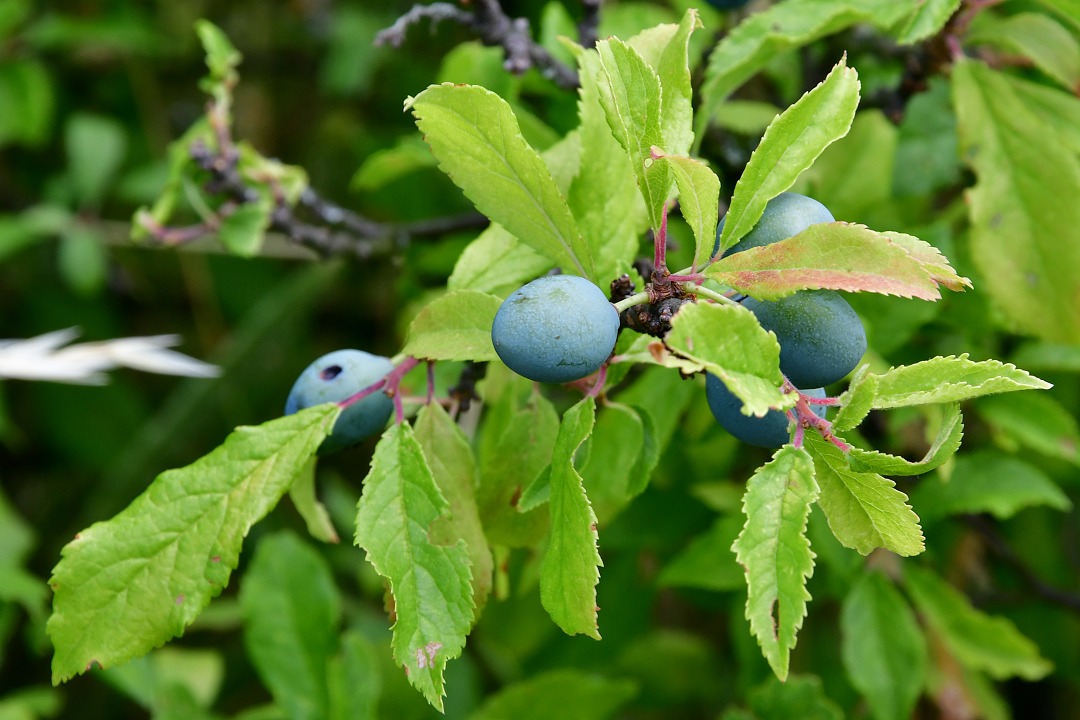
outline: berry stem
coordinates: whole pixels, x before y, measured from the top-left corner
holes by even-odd
[[[379,391],[384,391],[393,401],[395,412],[395,422],[399,424],[404,421],[404,411],[400,391],[400,384],[404,376],[419,364],[420,360],[411,356],[407,356],[381,379],[337,403],[340,407],[345,408]]]
[[[616,309],[620,314],[630,307],[649,302],[650,299],[649,292],[643,291],[630,296],[613,304]]]
[[[434,398],[435,386],[434,362],[429,360],[427,363],[427,390],[426,403],[431,404]]]
[[[737,306],[739,303],[714,290],[698,285],[687,285],[684,289],[689,293],[712,300],[715,302]]]
[[[655,235],[654,240],[654,268],[658,271],[666,271],[667,226],[667,214],[668,210],[666,202],[662,209],[661,221],[660,226]]]

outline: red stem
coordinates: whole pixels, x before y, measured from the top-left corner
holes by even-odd
[[[408,356],[400,364],[390,371],[380,380],[337,403],[340,407],[345,408],[381,390],[392,399],[395,410],[395,421],[399,424],[404,421],[404,413],[400,390],[400,382],[406,374],[421,362],[415,357]]]

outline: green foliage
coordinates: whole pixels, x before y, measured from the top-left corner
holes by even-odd
[[[827,146],[846,134],[854,117],[859,98],[859,83],[857,73],[842,60],[822,82],[776,118],[770,124],[735,187],[720,242],[720,251],[730,248],[749,232],[761,217],[769,200],[791,187],[801,173],[808,168]]]
[[[599,640],[595,586],[599,579],[599,568],[602,564],[597,548],[596,518],[582,485],[582,480],[573,463],[574,454],[591,432],[595,421],[595,404],[591,397],[581,401],[564,414],[551,459],[549,506],[552,524],[549,543],[541,565],[540,586],[541,601],[553,620],[568,634],[584,634]]]
[[[474,618],[471,564],[464,538],[430,538],[432,525],[447,515],[450,508],[427,463],[423,449],[410,426],[401,424],[386,432],[377,446],[357,509],[356,544],[365,550],[374,569],[389,581],[397,619],[394,625],[394,656],[397,664],[405,668],[410,682],[437,708],[442,709],[444,690],[444,669],[448,660],[458,657]]]
[[[549,717],[902,718],[917,714],[1024,718],[1030,696],[1067,709],[1077,705],[1076,576],[1062,547],[1075,535],[1080,260],[1074,236],[1080,141],[1080,12],[1072,0],[1000,5],[949,0],[779,0],[725,13],[680,2],[602,4],[597,43],[577,35],[581,3],[513,4],[526,53],[504,52],[493,29],[424,21],[372,43],[411,3],[286,8],[283,23],[248,2],[199,21],[183,3],[157,16],[134,3],[90,4],[77,16],[21,1],[0,9],[0,139],[6,151],[0,229],[4,337],[29,337],[78,324],[90,339],[172,331],[223,368],[222,380],[173,382],[117,373],[107,388],[0,383],[0,716],[41,717],[78,713],[92,701],[108,717],[201,718]],[[551,271],[590,279],[625,318],[612,354],[594,375],[560,386],[532,384],[498,360],[490,329],[504,297]],[[780,370],[780,344],[743,305],[818,289],[843,291],[869,330],[865,363],[819,395],[797,392]],[[252,427],[229,428],[278,415],[295,372],[332,347],[363,347],[394,360],[379,400],[397,412],[383,434],[334,456],[315,456],[343,409],[330,403]],[[759,223],[770,200],[789,190],[819,199],[837,218],[771,244],[724,256]],[[715,427],[701,376],[733,393],[743,414],[778,419],[789,441],[770,458]],[[45,689],[49,652],[55,684],[92,669],[89,678]],[[205,113],[191,92],[203,58]],[[474,19],[495,4],[453,6]],[[15,351],[0,341],[0,379]]]
[[[925,682],[928,662],[927,646],[912,610],[898,590],[879,572],[867,572],[852,588],[844,600],[841,619],[843,661],[853,683],[866,697],[875,717],[879,720],[900,720],[910,717]]]
[[[140,656],[182,632],[223,588],[238,563],[241,543],[252,525],[268,513],[289,488],[298,473],[330,431],[340,408],[326,404],[252,428],[238,428],[219,449],[186,468],[165,472],[124,511],[112,519],[92,525],[66,546],[49,582],[54,591],[53,610],[47,633],[57,649],[53,662],[53,679],[58,682],[97,667],[107,668]]]
[[[810,596],[805,587],[806,581],[813,573],[813,554],[806,536],[806,526],[811,504],[817,499],[819,491],[814,479],[813,465],[805,450],[784,446],[748,482],[742,509],[748,520],[732,547],[740,564],[745,568],[748,592],[746,614],[751,628],[776,676],[783,681],[788,675],[790,650],[795,646],[796,634],[802,624]]]
[[[446,84],[429,88],[407,102],[439,163],[480,210],[538,252],[586,277],[592,278],[593,260],[563,197],[543,160],[522,137],[513,113],[504,100],[484,88]]]
[[[1080,249],[1075,244],[1056,242],[1080,221],[1080,208],[1073,204],[1055,202],[1055,196],[1071,196],[1080,191],[1080,160],[1072,153],[1058,151],[1063,142],[1019,97],[1004,74],[976,61],[958,62],[953,77],[953,93],[958,119],[962,154],[979,179],[970,192],[972,255],[994,303],[1019,329],[1049,340],[1074,343],[1080,340],[1080,310],[1074,301],[1072,269],[1080,262]],[[1045,177],[1054,177],[1053,193],[1046,192]]]

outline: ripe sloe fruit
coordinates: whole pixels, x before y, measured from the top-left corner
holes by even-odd
[[[833,222],[835,219],[827,208],[815,199],[793,192],[783,192],[768,202],[762,216],[752,230],[735,245],[727,250],[725,254],[730,255],[747,249],[766,245],[790,238],[814,224]],[[726,215],[718,225],[713,255],[719,251],[721,234],[726,222]]]
[[[341,401],[382,379],[394,366],[388,358],[353,349],[342,349],[322,356],[309,365],[296,380],[288,396],[285,408],[286,415],[323,403]],[[326,438],[318,450],[318,454],[329,454],[345,448],[380,432],[386,424],[393,409],[392,399],[381,392],[376,392],[345,408],[336,421],[331,435]]]
[[[780,346],[780,369],[796,387],[820,387],[838,381],[854,369],[867,349],[867,341],[862,321],[841,294],[828,290],[799,291],[777,301],[762,301],[747,297],[741,304],[754,313],[762,327],[775,333]]]
[[[721,426],[732,435],[743,442],[759,447],[776,448],[788,442],[790,437],[788,418],[784,412],[777,410],[770,410],[764,417],[744,416],[741,411],[742,401],[728,389],[718,377],[708,373],[706,381],[706,393],[708,404],[712,413]],[[823,398],[827,395],[822,387],[802,392],[816,398]],[[827,406],[812,405],[814,413],[824,419]]]
[[[502,304],[496,314],[492,327],[492,342],[499,357],[514,372],[534,381],[552,383],[565,383],[585,377],[597,371],[613,350],[620,324],[618,312],[599,288],[585,278],[568,275],[555,275],[538,278],[514,292]]]

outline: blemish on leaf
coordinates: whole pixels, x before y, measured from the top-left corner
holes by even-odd
[[[221,560],[220,556],[214,556],[211,558],[211,562],[220,562]]]
[[[86,666],[86,671],[88,672],[92,670],[96,667],[99,669],[104,669],[104,667],[99,661],[95,659],[91,659]]]
[[[176,597],[175,603],[176,605],[180,605],[184,602],[185,598],[186,597],[182,594],[181,594]]]
[[[416,650],[417,664],[419,669],[430,668],[434,668],[437,651],[443,647],[442,643],[436,642],[430,642],[423,648]]]

